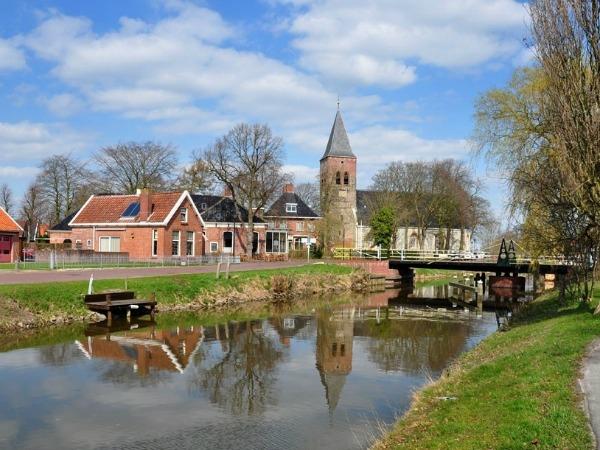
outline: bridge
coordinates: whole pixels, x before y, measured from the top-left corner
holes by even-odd
[[[511,240],[508,245],[504,239],[500,245],[500,252],[494,255],[486,252],[479,252],[443,250],[428,251],[416,250],[394,249],[389,251],[381,249],[359,249],[337,248],[334,252],[334,258],[343,260],[347,259],[376,260],[388,260],[389,268],[397,270],[402,277],[407,278],[412,277],[413,270],[418,268],[485,273],[493,273],[497,276],[517,277],[521,274],[532,273],[534,268],[540,275],[550,274],[563,275],[567,273],[571,265],[568,260],[560,256],[540,256],[535,258],[516,254],[515,243]]]

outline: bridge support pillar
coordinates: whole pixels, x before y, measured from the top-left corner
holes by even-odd
[[[415,273],[414,275],[414,270],[410,268],[399,268],[398,271],[402,283],[412,283],[414,279]]]

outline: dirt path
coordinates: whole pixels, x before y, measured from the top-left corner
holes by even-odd
[[[583,365],[582,378],[580,381],[581,387],[585,397],[585,402],[586,410],[589,416],[591,427],[596,438],[596,447],[600,450],[600,339],[598,339],[592,345],[588,354],[584,360]]]
[[[57,282],[89,280],[91,274],[97,279],[135,278],[200,273],[216,272],[216,264],[208,266],[162,267],[152,268],[124,268],[72,270],[42,271],[0,271],[0,284],[46,283],[51,282]],[[231,272],[239,271],[286,268],[291,267],[297,267],[307,264],[303,261],[289,261],[285,262],[248,262],[231,265]]]

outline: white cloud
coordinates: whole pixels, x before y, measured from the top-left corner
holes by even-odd
[[[447,68],[467,68],[512,57],[521,49],[520,39],[526,31],[527,14],[524,5],[514,0],[447,0],[435,2],[417,2],[413,0],[372,0],[367,3],[361,0],[324,0],[313,3],[293,20],[290,31],[297,36],[293,44],[301,53],[300,61],[304,67],[337,81],[396,87],[413,82],[416,78],[415,69],[416,64],[427,64]]]
[[[25,167],[7,166],[0,166],[0,179],[9,178],[29,178],[35,176],[39,172],[39,168],[30,166]]]
[[[319,167],[312,167],[304,165],[294,164],[288,164],[283,166],[283,171],[294,175],[294,184],[307,183],[311,183],[316,182],[319,171]]]
[[[0,39],[0,71],[17,70],[22,69],[26,67],[26,62],[25,57],[22,51],[17,48],[15,44],[8,40]]]
[[[5,161],[19,161],[25,163],[33,160],[36,164],[39,160],[52,154],[58,154],[71,152],[76,153],[85,149],[89,142],[89,137],[61,125],[53,124],[34,123],[25,121],[14,123],[0,122],[0,153]]]
[[[69,93],[63,93],[48,97],[42,97],[39,99],[42,104],[47,107],[50,112],[59,117],[68,117],[82,110],[84,103],[79,97]]]

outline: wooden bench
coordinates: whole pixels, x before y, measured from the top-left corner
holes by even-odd
[[[84,302],[89,310],[106,315],[110,326],[113,316],[121,316],[126,315],[130,311],[132,315],[138,316],[148,314],[154,319],[155,312],[155,308],[157,304],[154,293],[150,299],[136,299],[134,291],[118,291],[114,292],[107,292],[95,294],[89,294],[84,296]]]

